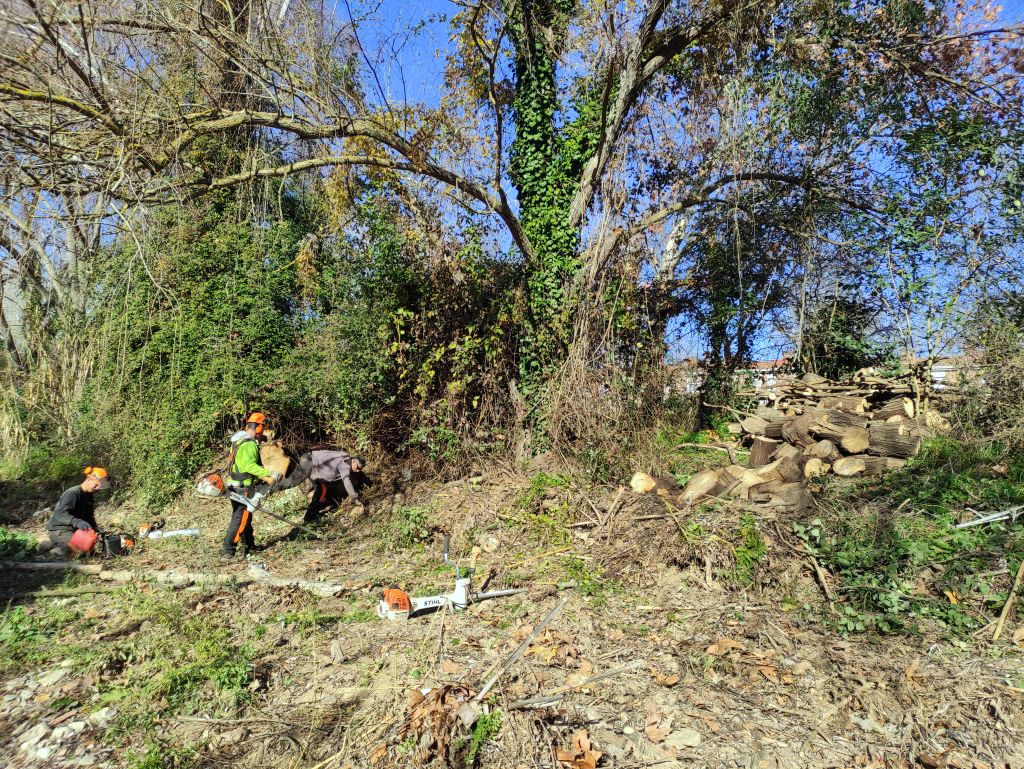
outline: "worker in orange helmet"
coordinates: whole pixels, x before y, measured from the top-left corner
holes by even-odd
[[[85,478],[81,483],[66,490],[59,499],[47,524],[47,538],[40,542],[38,548],[39,553],[54,556],[68,556],[72,553],[68,544],[77,530],[95,530],[97,526],[94,513],[95,503],[94,495],[96,491],[110,488],[111,484],[108,472],[102,467],[92,466],[84,469]]]
[[[258,442],[264,435],[268,421],[265,413],[253,412],[246,420],[244,428],[231,437],[232,446],[227,483],[229,491],[249,497],[253,494],[255,481],[272,484],[281,478],[281,473],[268,471],[262,466]],[[241,543],[247,552],[256,551],[251,512],[243,503],[232,500],[232,518],[221,549],[225,557],[235,556],[237,546]]]

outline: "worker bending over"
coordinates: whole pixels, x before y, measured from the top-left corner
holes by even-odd
[[[338,493],[337,482],[342,482],[347,497],[355,502],[359,513],[366,512],[359,493],[367,481],[363,472],[366,463],[362,456],[352,456],[343,451],[320,450],[306,453],[299,458],[296,468],[287,478],[276,485],[273,490],[278,491],[296,487],[308,478],[313,480],[313,495],[304,517],[304,523],[314,522],[325,510],[341,501]]]
[[[272,485],[282,476],[277,471],[272,472],[262,467],[258,442],[265,432],[267,417],[264,413],[254,412],[247,419],[244,429],[234,434],[231,439],[232,449],[230,457],[227,484],[230,491],[248,497],[253,496],[254,482],[259,481]],[[251,511],[242,503],[232,499],[232,518],[222,546],[223,554],[227,557],[233,557],[240,542],[246,552],[256,551]]]
[[[67,556],[72,553],[68,544],[76,530],[93,530],[97,528],[94,511],[95,504],[94,495],[97,490],[110,488],[110,480],[107,471],[101,467],[88,467],[84,469],[85,479],[82,483],[66,490],[59,499],[47,524],[47,532],[48,538],[39,543],[38,553],[59,556]]]

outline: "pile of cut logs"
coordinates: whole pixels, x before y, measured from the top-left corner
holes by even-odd
[[[865,375],[843,385],[809,373],[801,378],[782,381],[772,389],[768,402],[730,426],[730,431],[751,447],[748,467],[734,464],[722,469],[709,469],[695,475],[682,491],[681,502],[690,503],[709,497],[728,496],[785,508],[804,508],[810,503],[805,481],[831,472],[839,476],[878,475],[898,468],[919,451],[924,430],[916,416],[908,385],[898,381]]]

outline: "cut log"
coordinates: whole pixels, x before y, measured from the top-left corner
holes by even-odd
[[[776,460],[785,458],[796,459],[801,456],[801,452],[799,448],[788,443],[781,443],[775,453],[775,458]]]
[[[751,487],[749,494],[749,499],[754,502],[765,504],[773,508],[780,508],[789,511],[801,511],[811,506],[813,502],[810,494],[802,482],[787,483],[776,481],[770,481]]]
[[[833,442],[827,439],[823,439],[807,447],[803,452],[805,456],[818,459],[826,463],[830,463],[841,457],[840,453]]]
[[[863,428],[867,426],[869,421],[867,415],[858,415],[832,409],[822,412],[822,413],[829,421],[836,425],[843,427],[854,427]]]
[[[763,435],[766,427],[770,423],[766,420],[753,415],[743,418],[740,422],[743,432],[754,435]]]
[[[841,447],[843,451],[849,454],[858,454],[864,452],[870,442],[870,436],[867,428],[853,427],[843,427],[827,421],[816,420],[810,427],[810,432],[819,439],[827,439]]]
[[[732,465],[726,468],[724,472],[737,482],[728,492],[731,497],[746,498],[750,488],[766,481],[758,472],[739,465]]]
[[[278,471],[283,477],[287,475],[291,464],[291,460],[278,442],[270,442],[261,446],[259,450],[260,464],[270,472]]]
[[[766,425],[763,432],[764,436],[773,439],[778,440],[783,438],[783,430],[784,426],[795,418],[795,413],[769,421]]]
[[[868,401],[865,397],[840,395],[840,396],[822,398],[820,404],[823,409],[834,409],[855,414],[862,414],[868,411],[869,405]]]
[[[800,380],[803,384],[812,386],[829,383],[829,380],[825,377],[809,372],[803,375]]]
[[[639,494],[645,494],[653,490],[657,487],[658,481],[647,473],[638,472],[633,475],[630,484],[633,491]]]
[[[720,470],[714,469],[708,469],[698,473],[688,482],[679,496],[679,501],[684,504],[691,504],[706,498],[713,498],[727,492],[738,483],[732,476]]]
[[[885,422],[889,424],[904,424],[905,417],[898,415],[894,415],[896,416],[891,416],[885,419]]]
[[[749,464],[751,468],[756,468],[770,463],[774,457],[776,451],[781,444],[780,441],[761,436],[757,436],[754,440],[751,446]]]
[[[920,436],[907,435],[902,424],[883,424],[883,425],[869,427],[869,443],[867,447],[867,452],[876,456],[891,457],[903,459],[918,455],[921,444]]]
[[[831,464],[824,462],[821,458],[815,457],[811,457],[804,466],[804,478],[811,479],[825,475],[831,470]]]
[[[756,416],[768,422],[780,419],[784,417],[784,413],[777,409],[765,406],[759,406],[754,412]]]
[[[803,415],[784,424],[782,428],[782,437],[786,442],[803,448],[814,443],[815,439],[811,434],[811,428],[817,423],[817,419],[811,415]]]
[[[857,455],[843,458],[837,461],[833,466],[833,471],[838,475],[850,476],[860,474],[868,476],[880,476],[891,470],[899,468],[905,460],[894,460],[890,458],[865,455]]]
[[[915,408],[913,399],[905,397],[897,397],[884,402],[872,411],[876,419],[886,420],[890,417],[897,416],[911,418],[915,417]]]
[[[779,460],[776,468],[776,472],[783,481],[789,483],[797,482],[803,479],[803,464],[794,458],[784,458]]]
[[[837,475],[844,477],[851,477],[863,473],[866,467],[863,456],[848,456],[836,460],[832,467],[832,471]]]
[[[730,422],[727,426],[727,430],[729,434],[736,435],[740,435],[744,432],[741,424],[737,422]]]

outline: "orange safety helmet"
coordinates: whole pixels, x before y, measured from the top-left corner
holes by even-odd
[[[257,435],[262,435],[265,430],[267,420],[267,416],[261,412],[252,412],[246,420],[246,426],[252,424],[256,424],[255,433]]]
[[[99,489],[106,489],[110,488],[110,480],[108,472],[104,468],[91,466],[84,468],[84,475],[88,478],[92,478],[99,481]]]

